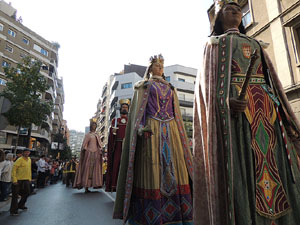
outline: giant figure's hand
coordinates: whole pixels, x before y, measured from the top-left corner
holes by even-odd
[[[143,134],[145,139],[147,139],[151,137],[152,133],[153,132],[145,131]]]
[[[244,112],[247,106],[248,102],[248,100],[239,100],[236,98],[230,98],[229,101],[230,108],[232,112]]]

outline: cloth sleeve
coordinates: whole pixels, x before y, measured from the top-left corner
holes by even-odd
[[[15,183],[17,182],[17,177],[16,173],[17,169],[18,168],[20,164],[20,160],[18,160],[13,164],[12,173],[12,182]]]

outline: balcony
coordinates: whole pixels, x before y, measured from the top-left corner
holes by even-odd
[[[59,126],[60,125],[59,121],[59,117],[56,115],[54,115],[54,119],[52,120],[52,124],[55,125]]]
[[[101,97],[103,97],[105,94],[107,90],[107,83],[106,83],[103,88]]]
[[[193,114],[187,113],[183,113],[182,115],[183,121],[190,122],[194,121],[193,120]]]
[[[113,96],[113,98],[111,102],[110,106],[112,109],[115,105],[116,102],[117,104],[118,98],[117,96]]]
[[[55,97],[55,94],[52,87],[51,87],[46,91],[45,95],[45,99],[54,101]]]
[[[43,122],[42,127],[45,128],[49,128],[47,129],[52,130],[52,120],[48,115],[46,121]]]
[[[46,139],[49,143],[51,139],[51,138],[48,131],[47,130],[42,128],[39,133],[39,131],[32,131],[31,136],[37,138],[41,138]]]
[[[179,102],[180,106],[192,108],[193,106],[194,99],[193,101],[193,99],[185,98],[180,98],[179,96]]]
[[[120,81],[115,81],[111,89],[111,93],[113,93],[113,91],[117,89],[119,82]]]
[[[100,131],[102,132],[100,133],[103,133],[105,129],[106,126],[102,126],[104,127],[101,127]]]
[[[191,93],[194,93],[194,89],[195,87],[194,83],[184,82],[176,80],[176,81],[173,82],[173,85],[179,90]]]
[[[102,101],[102,105],[105,105],[107,97],[108,96],[105,96]]]
[[[103,116],[100,121],[101,125],[105,120],[106,116]]]

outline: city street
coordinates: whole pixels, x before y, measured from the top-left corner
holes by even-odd
[[[9,209],[9,204],[1,208],[0,209],[0,224],[3,225],[61,225],[118,225],[122,224],[122,220],[113,220],[112,216],[115,194],[105,193],[104,190],[96,189],[98,190],[91,189],[92,193],[85,194],[83,188],[82,190],[78,190],[67,188],[61,182],[48,186],[43,189],[37,190],[37,194],[30,196],[27,201],[28,210],[26,211],[19,210],[19,216],[10,216]]]

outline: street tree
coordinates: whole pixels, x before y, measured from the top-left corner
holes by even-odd
[[[62,131],[58,132],[60,133],[54,135],[53,140],[53,142],[56,142],[60,145],[58,146],[62,145],[63,147],[62,149],[58,148],[59,149],[51,149],[50,154],[52,157],[53,158],[58,158],[64,160],[68,160],[72,158],[72,154],[70,146],[67,143],[67,139],[64,135]],[[60,154],[58,154],[59,152]],[[59,157],[57,156],[59,155]]]
[[[11,105],[8,111],[2,114],[7,118],[10,125],[17,127],[17,135],[16,146],[18,145],[18,141],[21,127],[28,128],[30,138],[31,128],[32,124],[39,126],[45,121],[47,120],[47,116],[49,116],[53,109],[53,102],[43,99],[42,94],[50,88],[44,76],[40,74],[40,69],[42,65],[40,61],[32,59],[31,57],[25,57],[22,63],[18,63],[16,67],[7,67],[4,69],[6,77],[8,78],[8,82],[6,83],[6,87],[0,95],[1,96],[9,100]],[[29,139],[28,142],[29,145]]]

